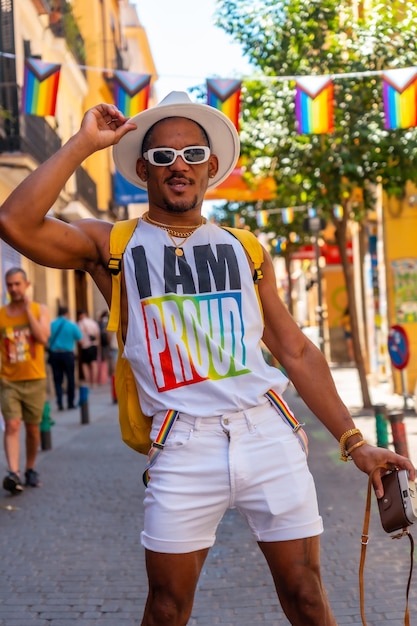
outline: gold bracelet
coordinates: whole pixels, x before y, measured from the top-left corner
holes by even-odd
[[[351,457],[351,452],[367,443],[366,440],[363,439],[357,442],[352,446],[348,449],[346,450],[346,454],[349,458],[350,461]]]
[[[356,428],[355,428],[347,430],[345,433],[344,432],[340,438],[339,442],[340,446],[340,459],[344,461],[349,461],[348,456],[346,452],[346,448],[345,445],[347,440],[352,436],[357,434],[358,436],[359,434],[363,441],[363,436],[360,430]]]

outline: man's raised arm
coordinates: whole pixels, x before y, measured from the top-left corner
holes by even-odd
[[[87,157],[97,151],[115,144],[128,132],[136,127],[129,122],[114,105],[101,104],[92,108],[85,114],[79,131],[59,150],[27,177],[11,194],[0,208],[0,237],[26,256],[39,264],[62,268],[84,268],[87,262],[94,262],[97,252],[97,243],[94,239],[94,231],[91,227],[91,221],[80,221],[71,225],[45,215],[55,202],[68,179]]]

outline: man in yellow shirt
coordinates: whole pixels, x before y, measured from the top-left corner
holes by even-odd
[[[10,268],[5,275],[5,280],[10,302],[0,309],[0,353],[1,357],[0,380],[0,405],[5,423],[4,448],[9,470],[3,482],[3,488],[13,494],[19,494],[24,490],[19,471],[20,445],[20,427],[23,419],[26,429],[26,457],[25,484],[34,487],[40,486],[39,476],[34,468],[40,440],[40,425],[46,397],[46,373],[44,349],[50,334],[50,322],[49,313],[45,305],[29,301],[27,294],[29,284],[25,271],[20,268]]]

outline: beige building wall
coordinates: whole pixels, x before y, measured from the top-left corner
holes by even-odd
[[[126,0],[108,0],[104,2],[93,0],[87,3],[83,0],[74,0],[73,5],[76,18],[85,43],[88,90],[84,102],[84,108],[88,109],[100,102],[114,102],[113,87],[113,70],[118,69],[152,75],[151,85],[156,79],[156,71],[145,30],[140,23],[135,7]],[[111,150],[105,150],[92,155],[86,162],[87,170],[97,183],[98,201],[98,209],[104,213],[108,212],[112,199],[112,182],[111,175],[114,169]],[[121,62],[124,67],[117,67]],[[150,106],[154,103],[152,96]]]
[[[84,100],[84,111],[101,102],[114,102],[113,71],[117,69],[152,75],[152,84],[156,79],[156,71],[145,30],[140,23],[135,7],[126,0],[108,0],[104,2],[93,0],[87,3],[83,0],[73,0],[73,10],[84,40],[86,56],[86,72],[88,91]],[[112,179],[114,168],[111,149],[98,152],[87,159],[85,163],[86,169],[97,184],[97,210],[102,213],[104,219],[113,220],[119,214],[113,204]],[[90,305],[96,315],[106,308],[104,300],[97,289],[93,289],[93,295]],[[151,94],[150,107],[155,102]]]
[[[14,29],[16,60],[16,72],[17,82],[22,90],[24,79],[24,42],[30,42],[31,56],[39,55],[44,61],[62,64],[58,94],[56,116],[45,118],[48,124],[59,134],[63,142],[69,138],[80,123],[82,115],[82,104],[88,90],[87,83],[83,74],[62,38],[57,39],[49,27],[49,16],[40,14],[32,0],[20,0],[14,3]],[[21,265],[26,271],[32,284],[31,290],[33,298],[49,305],[52,317],[56,314],[57,304],[64,301],[70,305],[73,300],[73,278],[70,273],[67,277],[67,288],[63,289],[62,273],[58,270],[40,267],[14,252],[12,259],[3,253],[1,257],[1,272],[2,276],[11,264]],[[10,152],[0,154],[0,202],[4,201],[14,188],[36,168],[38,163],[27,154]],[[51,211],[59,216],[71,197],[75,185],[70,180]],[[5,302],[4,284],[2,279],[1,284],[1,301]],[[68,292],[69,298],[64,300],[64,291]]]
[[[125,59],[130,71],[141,74],[151,75],[151,85],[149,101],[149,107],[154,107],[157,103],[157,99],[154,86],[158,78],[157,71],[153,59],[152,53],[146,31],[140,21],[140,7],[139,10],[139,15],[134,6],[130,4],[128,0],[120,0],[121,21],[125,50]],[[128,217],[140,217],[148,208],[148,203],[141,203],[128,205]]]
[[[114,0],[103,2],[99,0],[90,0],[86,2],[82,0],[74,0],[72,4],[75,17],[84,40],[86,59],[86,74],[88,86],[88,91],[83,102],[84,111],[101,102],[113,102],[113,96],[108,77],[110,77],[116,61],[115,55],[116,45],[120,50],[121,44],[118,1]],[[111,150],[106,150],[95,153],[85,161],[86,169],[97,184],[97,208],[106,218],[112,196],[111,173]]]

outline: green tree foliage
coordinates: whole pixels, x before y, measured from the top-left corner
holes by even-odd
[[[381,184],[389,195],[402,196],[407,181],[417,182],[417,129],[385,130],[381,74],[383,70],[417,66],[417,3],[411,0],[374,0],[371,10],[364,12],[364,2],[349,0],[218,0],[217,19],[220,26],[242,45],[244,53],[255,68],[254,76],[244,82],[241,138],[243,155],[247,161],[249,173],[273,176],[277,184],[277,199],[275,206],[313,206],[323,216],[334,223],[345,276],[352,326],[355,353],[365,406],[371,406],[359,339],[352,271],[347,258],[346,245],[348,220],[353,219],[362,222],[367,210],[373,206],[375,186]],[[295,114],[295,76],[328,75],[334,77],[334,131],[327,134],[297,134]],[[336,218],[333,211],[336,204],[342,207],[342,217]],[[363,200],[358,201],[357,188],[361,189]]]
[[[415,129],[393,131],[384,129],[384,114],[382,102],[382,77],[374,72],[417,65],[417,5],[411,1],[385,0],[375,3],[373,10],[365,16],[356,16],[349,0],[222,0],[218,5],[218,24],[240,42],[247,57],[260,72],[260,80],[245,81],[243,105],[243,123],[242,134],[243,152],[251,161],[256,174],[260,170],[275,176],[278,186],[278,197],[284,201],[284,206],[308,203],[328,210],[349,196],[353,187],[363,187],[368,207],[372,200],[368,193],[372,183],[382,183],[388,194],[402,195],[406,180],[417,181],[417,133]],[[322,135],[297,135],[296,128],[293,80],[282,78],[315,74],[335,76],[335,129],[333,133]],[[353,211],[357,218],[363,219],[363,212]]]

